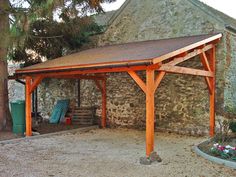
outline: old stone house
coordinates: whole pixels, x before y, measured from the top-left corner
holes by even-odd
[[[104,15],[97,18],[106,26],[104,33],[95,37],[97,46],[147,40],[159,39],[210,33],[218,32],[222,32],[224,36],[218,48],[217,53],[217,118],[234,115],[236,112],[236,78],[235,74],[236,68],[236,20],[196,0],[127,0],[120,9],[105,16]],[[194,133],[207,133],[209,118],[209,108],[207,87],[200,77],[167,74],[156,93],[156,101],[155,105],[156,113],[156,126],[160,129],[167,129],[175,131]],[[112,77],[108,77],[107,86],[107,111],[108,124],[111,126],[121,126],[137,128],[144,127],[145,123],[145,96],[138,86],[134,82],[127,73],[111,73]],[[67,80],[47,79],[40,85],[39,94],[39,110],[46,119],[50,116],[53,106],[58,99],[67,98],[78,101],[78,85],[76,80]],[[81,106],[98,106],[97,114],[99,117],[100,111],[101,94],[92,81],[86,81],[84,80],[80,82],[80,96]],[[196,61],[200,58],[195,58],[185,63],[185,65],[190,65],[197,68],[201,66]]]

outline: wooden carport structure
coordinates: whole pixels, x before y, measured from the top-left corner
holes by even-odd
[[[106,73],[117,72],[127,72],[139,86],[146,95],[146,156],[148,157],[154,150],[154,94],[160,83],[166,73],[189,74],[204,77],[209,90],[210,100],[210,136],[214,136],[215,118],[215,57],[216,45],[222,36],[219,32],[218,34],[212,34],[166,39],[131,43],[101,47],[84,51],[56,59],[17,70],[15,74],[15,78],[24,78],[26,82],[26,136],[32,136],[31,125],[31,95],[33,91],[44,78],[64,78],[87,79],[93,79],[102,93],[102,127],[106,127]],[[200,61],[203,66],[203,70],[177,66],[179,64],[196,56],[200,56]],[[137,73],[137,71],[146,71],[146,81],[143,81]]]

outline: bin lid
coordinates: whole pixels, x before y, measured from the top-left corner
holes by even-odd
[[[11,104],[25,104],[25,100],[14,100],[16,101],[12,101]]]

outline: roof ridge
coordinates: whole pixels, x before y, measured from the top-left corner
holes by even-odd
[[[131,1],[132,0],[125,0],[125,1],[119,9],[115,11],[111,18],[109,20],[106,25],[109,26],[112,24],[121,13],[122,11],[123,13],[123,11]]]

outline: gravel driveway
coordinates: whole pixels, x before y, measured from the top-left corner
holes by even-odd
[[[164,162],[152,164],[151,166],[139,165],[139,158],[145,154],[145,132],[141,131],[122,129],[96,129],[81,133],[82,132],[67,133],[60,135],[54,135],[47,137],[42,137],[35,139],[30,139],[6,144],[0,143],[0,176],[5,177],[15,176],[19,177],[38,176],[43,177],[50,176],[67,177],[71,176],[74,177],[78,176],[89,177],[159,177],[188,177],[192,176],[197,177],[209,177],[213,176],[218,177],[224,177],[236,176],[236,171],[220,165],[215,164],[195,155],[191,150],[191,146],[204,140],[204,138],[200,138],[164,133],[156,133],[155,140],[156,149]]]

